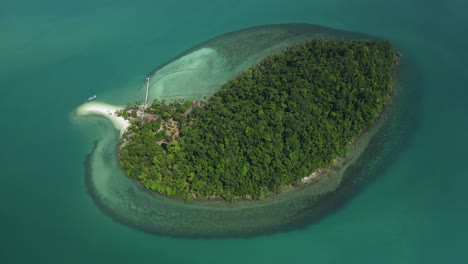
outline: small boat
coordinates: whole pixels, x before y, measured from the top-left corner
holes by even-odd
[[[95,99],[96,97],[96,95],[92,95],[94,96],[90,96],[88,99],[88,101],[91,101]]]

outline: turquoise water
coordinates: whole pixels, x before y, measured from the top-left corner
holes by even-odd
[[[468,261],[466,249],[468,210],[465,187],[468,183],[465,161],[468,156],[467,82],[468,76],[465,28],[468,19],[465,15],[468,5],[460,1],[319,1],[186,1],[173,2],[139,1],[130,4],[124,1],[78,2],[49,1],[18,3],[3,2],[0,11],[0,109],[4,117],[1,134],[3,140],[0,162],[2,166],[0,198],[2,202],[0,234],[2,263],[109,263],[147,262],[164,263],[281,263],[285,262],[346,263],[463,263]],[[345,206],[319,222],[293,231],[241,239],[179,239],[147,234],[116,222],[99,210],[87,192],[84,161],[96,141],[113,133],[110,124],[104,120],[94,119],[78,126],[71,121],[72,111],[92,94],[97,94],[102,101],[122,102],[121,94],[133,89],[140,89],[144,78],[149,72],[196,44],[229,31],[257,25],[289,22],[303,22],[320,24],[344,30],[357,31],[392,40],[405,56],[411,74],[401,82],[419,84],[419,93],[408,113],[416,116],[410,137],[389,165],[380,170],[379,175]]]
[[[115,220],[147,232],[163,235],[182,237],[243,237],[294,229],[318,220],[347,201],[368,180],[403,147],[402,139],[408,137],[411,119],[402,111],[415,101],[416,89],[409,89],[417,86],[399,81],[398,94],[394,99],[392,110],[366,133],[362,135],[348,159],[309,186],[268,198],[258,202],[242,202],[232,203],[220,201],[203,202],[198,201],[188,204],[150,193],[137,182],[128,178],[118,166],[115,152],[117,140],[113,133],[98,141],[86,160],[86,183],[92,199],[100,209]],[[279,51],[289,45],[312,38],[369,38],[369,36],[345,32],[308,24],[276,24],[274,25],[258,26],[224,34],[197,46],[151,73],[149,100],[156,98],[170,100],[184,98],[191,100],[199,100],[212,95],[222,84],[268,55]],[[142,98],[145,89],[128,89],[121,98],[137,100]],[[79,125],[89,121],[90,117],[78,111],[72,116],[75,123]],[[401,67],[399,76],[402,80],[411,75],[408,71],[409,67]],[[83,104],[79,109],[85,109],[96,101]],[[110,116],[104,112],[105,118]],[[115,98],[115,91],[111,96]]]

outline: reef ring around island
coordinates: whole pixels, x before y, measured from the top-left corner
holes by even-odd
[[[114,127],[119,133],[111,133],[96,142],[86,161],[86,181],[90,195],[101,210],[116,221],[150,233],[181,237],[241,237],[272,233],[302,227],[320,219],[334,211],[358,192],[368,180],[375,178],[379,172],[398,151],[407,135],[410,121],[407,115],[402,114],[413,93],[401,90],[394,99],[392,105],[370,130],[361,136],[358,143],[350,149],[350,154],[341,163],[328,171],[326,179],[313,179],[313,183],[278,194],[260,201],[241,201],[234,203],[219,201],[196,201],[190,204],[174,199],[170,199],[148,191],[138,182],[126,176],[118,165],[117,146],[121,134],[127,124],[113,115],[120,108],[107,104],[96,102],[87,103],[79,107],[76,112],[77,116],[94,115],[101,115],[111,120]],[[332,39],[371,39],[368,35],[342,31],[310,24],[284,24],[254,27],[229,33],[200,44],[150,73],[151,81],[149,99],[164,99],[169,100],[182,99],[199,100],[212,95],[226,82],[267,56],[278,52],[286,47],[296,43],[317,38]],[[145,92],[141,89],[128,91],[128,98],[137,98]]]

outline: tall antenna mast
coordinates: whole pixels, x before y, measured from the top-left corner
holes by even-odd
[[[147,77],[146,80],[146,89],[145,104],[145,108],[147,107],[148,103],[148,95],[149,89],[150,77]]]

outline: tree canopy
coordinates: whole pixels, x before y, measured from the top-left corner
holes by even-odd
[[[169,196],[181,197],[185,199],[219,197],[230,200],[240,198],[259,199],[268,194],[280,192],[285,186],[300,183],[302,179],[318,169],[330,166],[336,158],[346,155],[349,145],[367,128],[372,124],[389,100],[392,88],[392,74],[396,59],[396,54],[389,41],[372,41],[314,40],[292,46],[277,54],[268,57],[224,85],[208,100],[201,102],[176,101],[168,103],[156,100],[144,110],[136,105],[130,105],[119,113],[131,121],[131,125],[124,135],[120,155],[120,165],[128,175],[141,181],[147,188]]]

